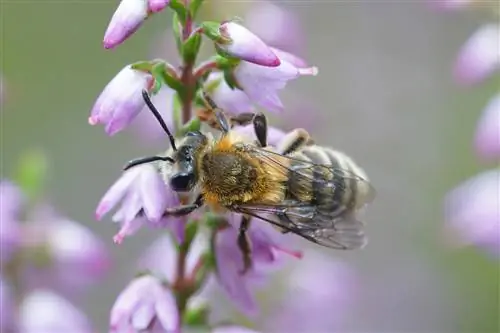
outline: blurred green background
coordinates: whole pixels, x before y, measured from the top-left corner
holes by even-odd
[[[346,151],[364,167],[378,191],[378,199],[369,211],[369,246],[363,252],[330,254],[351,263],[359,273],[364,292],[356,309],[346,321],[344,331],[399,332],[499,332],[499,266],[474,248],[450,252],[443,240],[442,200],[447,190],[486,167],[477,163],[472,151],[472,139],[478,115],[500,82],[493,82],[471,89],[460,88],[452,81],[451,68],[458,49],[481,23],[490,18],[484,13],[472,11],[441,13],[429,9],[424,1],[377,2],[368,0],[348,2],[326,1],[278,2],[298,15],[305,30],[306,42],[302,55],[321,70],[319,76],[293,81],[282,94],[285,106],[296,101],[298,94],[311,101],[318,110],[309,121],[317,141]],[[133,275],[135,260],[153,237],[152,231],[143,230],[120,246],[113,245],[112,236],[117,228],[108,221],[94,222],[94,209],[102,195],[117,177],[124,162],[134,157],[157,152],[158,146],[146,146],[129,132],[108,139],[101,127],[88,126],[87,120],[93,102],[107,82],[126,64],[150,57],[152,45],[170,26],[169,15],[155,15],[131,38],[115,50],[105,52],[100,43],[117,1],[1,1],[1,72],[4,78],[7,100],[1,111],[2,178],[15,173],[16,159],[28,148],[42,148],[49,155],[51,167],[48,193],[53,203],[66,215],[89,226],[107,241],[117,262],[112,275],[86,297],[84,307],[101,331],[107,330],[109,310],[117,295]],[[226,18],[244,14],[245,6],[258,5],[251,2],[210,1],[205,17]],[[311,117],[311,112],[273,118],[273,123],[288,129],[300,125],[299,117]]]

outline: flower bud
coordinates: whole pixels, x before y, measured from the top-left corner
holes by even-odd
[[[104,36],[103,45],[105,49],[111,49],[122,43],[137,30],[148,16],[148,3],[144,0],[122,0],[112,17]],[[161,1],[148,1],[151,2],[157,3]],[[155,8],[159,8],[157,4],[155,4]]]
[[[475,138],[475,146],[477,154],[486,159],[491,159],[500,160],[500,93],[490,101],[484,110],[478,123]]]
[[[232,56],[262,66],[275,67],[280,65],[280,60],[269,47],[258,37],[246,28],[232,21],[228,21],[221,24],[219,28],[219,33],[226,39],[231,41],[229,42],[218,43],[218,46],[227,53]]]
[[[160,11],[164,9],[165,7],[169,5],[170,1],[171,0],[148,0],[148,6],[150,11],[155,13]]]
[[[145,103],[142,96],[142,90],[151,88],[153,80],[152,76],[146,73],[134,70],[128,65],[127,65],[109,82],[97,99],[92,109],[89,124],[93,125],[100,124],[105,125],[105,130],[107,134],[111,136],[127,127],[145,106]]]

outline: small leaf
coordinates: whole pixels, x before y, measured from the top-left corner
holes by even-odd
[[[201,122],[199,118],[195,117],[194,117],[178,131],[178,135],[181,136],[183,136],[189,132],[199,131],[201,127]]]
[[[131,67],[132,69],[144,72],[150,72],[154,64],[154,61],[139,61],[132,64],[131,63]]]
[[[190,3],[189,8],[191,15],[194,21],[198,12],[203,2],[203,0],[192,0]]]
[[[174,13],[172,21],[172,28],[174,35],[178,52],[180,54],[182,54],[182,25],[178,16],[177,13]]]
[[[197,221],[190,221],[186,226],[185,233],[185,237],[184,242],[179,246],[179,250],[187,252],[191,244],[197,233],[199,224]]]
[[[239,88],[239,86],[231,70],[225,70],[224,73],[224,78],[229,87],[234,90],[235,89]]]
[[[231,39],[226,37],[221,34],[219,28],[220,28],[220,24],[219,22],[211,21],[206,21],[201,23],[201,27],[203,32],[206,36],[212,40],[217,43],[223,44],[227,44],[232,43]]]
[[[235,67],[239,64],[241,60],[240,59],[228,56],[217,55],[215,58],[215,61],[217,65],[217,68],[224,70],[229,69],[231,69]]]
[[[182,53],[185,63],[195,63],[197,57],[199,52],[202,40],[202,36],[198,33],[193,33],[184,43],[182,49]]]
[[[208,324],[208,319],[210,311],[207,304],[203,304],[194,308],[188,309],[184,314],[183,319],[183,323],[188,326],[197,327],[206,327]]]
[[[178,16],[180,22],[183,26],[186,22],[187,14],[188,13],[183,3],[182,3],[178,0],[172,0],[169,5],[169,6]]]
[[[177,91],[183,91],[184,87],[181,81],[177,78],[170,74],[165,63],[158,63],[153,66],[151,73],[155,79],[156,80],[162,82],[166,84],[171,88]]]
[[[37,197],[43,190],[47,176],[48,166],[48,162],[44,153],[40,150],[32,150],[23,154],[20,159],[16,177],[16,182],[25,194],[32,198]]]

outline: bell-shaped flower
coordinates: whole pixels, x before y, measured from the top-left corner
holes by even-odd
[[[212,333],[258,333],[257,331],[249,329],[244,327],[231,325],[227,325],[229,326],[219,326],[212,330]]]
[[[114,304],[111,311],[110,326],[110,332],[122,333],[135,332],[166,332],[173,333],[180,332],[181,321],[177,308],[176,299],[172,291],[163,283],[155,277],[150,275],[144,275],[134,279],[120,294]]]
[[[276,67],[269,67],[261,66],[245,61],[241,61],[239,65],[234,69],[233,74],[238,85],[245,93],[249,97],[251,101],[270,111],[279,112],[283,111],[284,107],[278,95],[278,91],[284,88],[288,81],[292,80],[304,75],[313,76],[317,75],[318,69],[315,67],[307,67],[299,66],[298,57],[293,57],[288,53],[284,53],[278,50],[276,53],[281,54],[281,64]],[[290,62],[291,58],[294,61]]]
[[[29,263],[26,265],[23,277],[27,285],[31,287],[48,287],[68,294],[81,293],[88,287],[105,276],[111,268],[111,262],[109,254],[103,242],[85,226],[56,214],[53,209],[47,206],[40,206],[33,211],[23,230],[23,250]]]
[[[490,23],[483,26],[472,35],[462,48],[456,61],[454,70],[456,79],[463,84],[475,84],[480,82],[488,77],[495,71],[500,70],[500,49],[499,45],[500,35],[500,23]]]
[[[136,31],[148,17],[148,0],[122,0],[121,1],[111,19],[104,36],[103,45],[105,49],[111,49],[122,43]],[[150,2],[160,2],[158,1],[149,1]]]
[[[163,180],[157,168],[151,163],[135,166],[125,171],[122,175],[108,190],[101,200],[96,210],[96,219],[99,220],[112,209],[121,202],[121,205],[112,218],[114,222],[120,223],[121,229],[115,237],[115,242],[120,243],[124,237],[134,234],[138,229],[144,225],[152,227],[162,227],[171,226],[180,233],[178,226],[184,219],[171,217],[164,218],[163,215],[167,207],[179,206],[180,202],[177,194],[173,192]]]
[[[207,79],[206,86],[211,86],[215,87],[210,92],[210,96],[217,105],[220,108],[229,114],[236,115],[243,113],[256,111],[253,104],[247,95],[241,90],[236,88],[232,89],[225,80],[222,72],[212,72]]]
[[[302,253],[298,251],[287,249],[282,235],[268,224],[261,221],[253,221],[248,231],[248,235],[252,250],[251,254],[252,262],[252,266],[243,274],[245,267],[243,259],[243,255],[237,244],[238,232],[237,226],[241,220],[241,215],[232,213],[228,217],[228,222],[232,226],[218,232],[215,247],[215,251],[217,266],[217,274],[218,280],[223,289],[232,301],[235,303],[239,310],[248,315],[253,315],[257,314],[257,306],[254,297],[253,288],[266,280],[266,276],[273,270],[282,266],[284,257],[283,254],[290,255],[296,258],[301,258]]]
[[[284,131],[273,126],[269,126],[267,130],[267,141],[268,145],[272,146],[277,147],[286,134]],[[254,128],[253,124],[248,125],[235,127],[235,131],[240,134],[252,139],[255,140],[257,139]]]
[[[498,258],[500,254],[500,170],[490,170],[482,173],[466,181],[450,192],[447,196],[445,202],[446,235],[452,245],[457,246],[461,246],[474,245],[484,249]]]
[[[9,260],[14,252],[18,249],[21,238],[21,226],[19,223],[19,215],[24,203],[24,197],[20,189],[14,184],[7,180],[2,180],[0,183],[0,263],[3,263]]]
[[[130,65],[127,65],[108,83],[97,99],[92,109],[89,119],[89,124],[93,125],[100,124],[104,124],[106,133],[111,136],[127,127],[139,113],[146,106],[142,96],[142,90],[146,89],[149,90],[153,82],[152,76],[146,73],[132,69]]]
[[[477,126],[475,138],[475,148],[478,155],[486,159],[493,159],[500,160],[500,94],[498,94],[488,103],[481,116]]]
[[[49,290],[44,289],[40,289],[32,292],[25,297],[20,307],[19,314],[19,331],[25,333],[67,332],[78,333],[93,333],[92,328],[87,318],[82,311],[65,299]]]
[[[218,44],[220,48],[232,56],[254,64],[270,67],[275,67],[280,65],[280,60],[272,50],[262,40],[249,30],[243,26],[233,21],[226,21],[221,24],[219,28],[219,33],[224,37],[225,41]]]
[[[170,1],[171,0],[148,0],[148,7],[151,12],[158,12],[162,10],[167,6],[169,5]]]
[[[16,332],[15,326],[17,321],[15,317],[16,316],[16,312],[14,308],[14,301],[12,297],[12,291],[10,285],[0,276],[0,332]]]

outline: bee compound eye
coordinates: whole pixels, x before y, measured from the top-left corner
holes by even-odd
[[[176,174],[172,176],[170,180],[170,184],[173,190],[181,192],[182,191],[189,191],[192,187],[194,184],[194,176],[192,173],[182,172]]]

